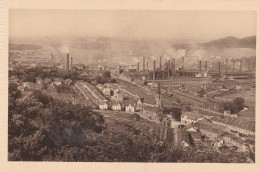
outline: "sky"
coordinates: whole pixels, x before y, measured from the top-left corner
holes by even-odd
[[[229,36],[241,37],[254,36],[256,35],[256,12],[252,11],[151,11],[141,10],[137,11],[117,10],[45,10],[14,9],[9,10],[9,36],[13,38],[40,37],[50,37],[54,36],[63,37],[74,37],[99,36],[135,39],[165,39],[188,40],[194,40],[202,42],[205,42]]]

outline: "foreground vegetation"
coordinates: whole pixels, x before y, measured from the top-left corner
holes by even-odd
[[[248,154],[232,151],[227,154],[221,153],[214,150],[210,147],[196,147],[184,148],[172,146],[162,142],[157,139],[156,133],[151,133],[133,130],[123,133],[119,133],[112,129],[107,127],[102,115],[92,110],[91,108],[58,101],[38,91],[34,92],[25,99],[17,88],[17,84],[9,83],[9,90],[8,143],[8,150],[9,154],[8,159],[12,161],[86,161],[105,162],[109,161],[128,162],[248,162]]]

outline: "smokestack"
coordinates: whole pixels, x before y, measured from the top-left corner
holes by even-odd
[[[226,59],[226,74],[228,70],[228,59]]]
[[[147,63],[147,72],[148,70],[148,61]]]
[[[201,60],[199,60],[199,73],[201,73]]]
[[[161,65],[162,59],[161,55],[160,58],[160,69],[162,69],[162,63]]]
[[[145,57],[143,57],[143,74],[145,74]]]
[[[67,74],[69,74],[69,53],[67,53]]]
[[[240,71],[242,71],[242,59],[240,59]]]
[[[137,71],[139,74],[139,63],[138,61],[137,67]]]
[[[236,60],[232,59],[233,64],[233,68],[232,69],[234,73],[235,67],[235,61]]]
[[[220,66],[221,68],[220,62],[219,60],[218,65],[219,73],[219,77],[221,77],[221,71]]]
[[[182,58],[182,70],[184,70],[184,55]]]
[[[175,57],[173,60],[174,61],[173,68],[174,73],[175,71]]]
[[[250,71],[250,57],[248,60],[248,71]]]
[[[168,80],[170,77],[170,60],[168,60]]]
[[[207,61],[205,61],[205,71],[207,71]]]
[[[153,73],[153,81],[155,81],[155,73],[156,65],[156,61],[154,60]]]
[[[71,57],[71,70],[73,70],[73,57]]]

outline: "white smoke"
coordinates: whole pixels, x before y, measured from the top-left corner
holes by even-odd
[[[155,56],[151,56],[149,57],[153,60],[156,60],[156,57]]]
[[[67,44],[63,44],[60,49],[61,52],[65,53],[69,53],[70,51],[70,49],[68,45]]]

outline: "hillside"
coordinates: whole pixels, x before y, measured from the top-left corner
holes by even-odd
[[[256,36],[247,37],[243,38],[238,38],[230,36],[228,36],[228,37],[215,40],[202,44],[203,46],[208,48],[212,47],[217,48],[251,48],[255,49],[256,47]]]
[[[26,44],[17,44],[9,43],[9,50],[37,50],[43,48],[41,46]]]

